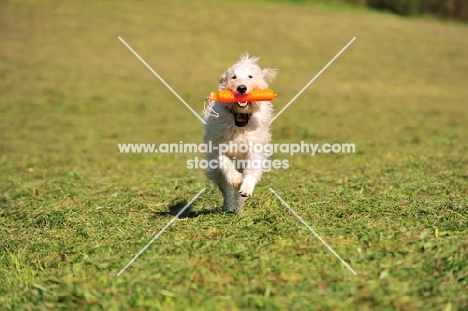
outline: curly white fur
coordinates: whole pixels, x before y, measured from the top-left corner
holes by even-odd
[[[272,104],[266,101],[243,103],[220,103],[215,101],[210,103],[204,112],[204,118],[206,122],[204,140],[206,144],[211,141],[214,148],[206,156],[207,161],[218,160],[218,168],[209,169],[205,172],[207,177],[217,185],[224,197],[223,210],[231,212],[237,212],[242,210],[246,198],[252,195],[255,185],[261,178],[263,172],[261,168],[248,167],[244,169],[236,167],[233,160],[262,161],[268,159],[263,152],[235,152],[231,150],[223,154],[219,154],[216,147],[222,144],[234,143],[239,145],[248,143],[265,145],[271,142],[271,135],[268,122],[272,119],[273,110]],[[276,76],[277,69],[261,69],[257,63],[258,57],[251,57],[247,54],[243,54],[239,61],[221,75],[218,87],[219,90],[230,90],[237,94],[241,93],[246,94],[255,89],[267,89],[269,84]]]

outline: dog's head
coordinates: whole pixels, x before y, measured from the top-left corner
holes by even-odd
[[[240,60],[231,67],[224,73],[220,77],[218,88],[220,90],[230,90],[236,94],[249,94],[252,90],[259,89],[268,89],[268,83],[273,81],[277,73],[277,69],[261,69],[257,62],[259,58],[257,57],[250,57],[247,53],[240,56]],[[246,102],[244,103],[237,103],[227,104],[233,113],[241,115],[251,114],[258,110],[258,102]],[[238,123],[243,124],[242,119]]]

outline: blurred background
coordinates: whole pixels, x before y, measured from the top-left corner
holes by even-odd
[[[329,1],[322,1],[320,2],[331,4],[344,3],[367,7],[373,9],[386,11],[398,14],[404,16],[432,15],[440,18],[449,19],[468,20],[468,1],[464,0],[333,0]],[[297,3],[303,2],[316,3],[320,1],[296,0],[290,0]],[[281,0],[277,2],[282,2]]]
[[[359,143],[362,151],[369,144],[393,145],[392,150],[373,149],[373,153],[404,151],[405,144],[425,140],[446,139],[444,128],[449,128],[453,139],[460,139],[465,121],[468,77],[467,50],[467,26],[461,22],[446,22],[445,18],[462,19],[467,9],[464,1],[348,1],[356,4],[319,1],[99,1],[95,2],[45,1],[39,5],[32,1],[6,1],[1,4],[1,113],[2,165],[9,173],[26,174],[24,167],[41,167],[45,171],[97,166],[101,169],[127,161],[98,160],[103,157],[115,158],[116,142],[169,142],[182,140],[201,141],[203,130],[198,121],[116,37],[121,36],[198,112],[202,111],[204,98],[216,88],[218,77],[245,52],[260,56],[260,66],[280,69],[278,77],[271,86],[279,95],[275,102],[277,112],[354,36],[358,40],[273,124],[274,140],[312,138],[319,142],[336,140]],[[420,19],[410,19],[387,13],[391,11],[407,15],[429,13]],[[380,7],[384,11],[369,11],[363,6]],[[444,20],[438,20],[439,11]]]

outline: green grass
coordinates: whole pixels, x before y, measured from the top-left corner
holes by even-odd
[[[152,1],[45,1],[14,1],[0,3],[0,298],[1,307],[16,310],[70,309],[139,310],[467,310],[468,147],[466,141],[468,113],[468,27],[429,20],[411,20],[365,11],[345,11],[315,6],[272,3]],[[220,195],[199,170],[186,170],[186,160],[200,155],[131,155],[118,153],[117,143],[202,142],[203,126],[127,49],[116,37],[121,35],[197,112],[203,110],[202,99],[215,89],[218,76],[245,51],[261,56],[260,65],[280,69],[272,88],[280,95],[274,102],[278,112],[354,35],[358,39],[272,126],[274,142],[355,143],[358,151],[353,155],[273,156],[290,161],[290,169],[268,172],[240,215],[223,214]],[[194,204],[188,217],[178,220],[118,278],[118,271],[173,217],[170,210],[189,200],[203,187],[207,190]],[[359,273],[354,277],[267,189],[273,188]]]

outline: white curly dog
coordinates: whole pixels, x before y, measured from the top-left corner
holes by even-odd
[[[241,211],[247,197],[252,195],[256,183],[260,181],[263,172],[262,167],[258,165],[259,161],[263,163],[267,158],[263,148],[251,148],[247,150],[233,147],[226,151],[219,152],[219,144],[234,146],[249,144],[256,146],[270,144],[271,138],[269,123],[272,118],[273,110],[271,102],[267,101],[228,103],[213,101],[205,109],[203,118],[206,122],[204,139],[205,145],[211,143],[213,147],[206,155],[206,160],[211,164],[213,160],[218,164],[214,169],[210,166],[204,174],[219,187],[224,199],[223,211],[236,212]],[[221,75],[218,87],[219,90],[230,90],[236,94],[247,94],[256,89],[267,89],[269,83],[276,77],[277,69],[261,69],[257,63],[259,57],[251,57],[247,54],[243,54],[238,62]],[[239,166],[235,162],[244,162],[243,166]],[[252,165],[255,161],[257,165]]]

